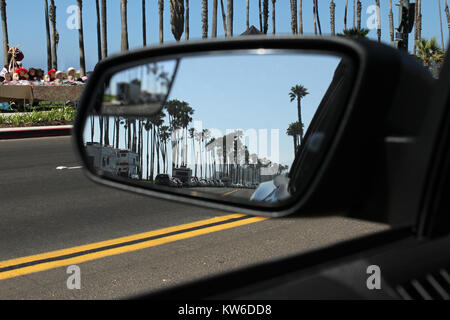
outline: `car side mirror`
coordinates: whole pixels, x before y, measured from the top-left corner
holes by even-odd
[[[372,122],[382,121],[396,93],[394,88],[405,58],[397,50],[368,41],[354,41],[343,38],[275,37],[248,36],[224,40],[198,41],[166,45],[134,51],[103,60],[97,66],[83,94],[74,130],[75,143],[89,177],[103,184],[152,196],[230,211],[269,216],[282,216],[302,211],[320,198],[324,183],[336,184],[331,170],[343,170],[338,167],[343,146],[375,143],[377,129]],[[367,92],[382,74],[388,79],[379,88],[392,84],[382,105],[375,92]],[[329,209],[343,205],[348,193],[337,199],[343,190],[335,190],[330,196]],[[352,171],[342,184],[357,183]],[[352,194],[357,186],[351,185],[346,191]],[[351,161],[362,161],[358,153]],[[347,156],[351,157],[356,150],[349,149]],[[377,101],[381,104],[375,110],[373,104]]]

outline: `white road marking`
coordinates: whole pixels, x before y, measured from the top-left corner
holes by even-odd
[[[55,169],[57,170],[71,170],[80,169],[84,168],[82,166],[70,167],[62,166],[60,166]]]

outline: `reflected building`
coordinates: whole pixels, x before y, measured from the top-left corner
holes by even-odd
[[[98,143],[94,143],[88,142],[86,145],[86,150],[89,162],[92,167],[102,170],[107,173],[128,178],[137,179],[141,170],[139,159],[139,154],[127,150],[114,148],[110,146],[105,146]]]
[[[141,92],[141,81],[140,81],[136,79],[129,83],[127,82],[121,82],[117,83],[117,90],[116,92],[117,100],[125,104],[131,104],[129,105],[137,104],[139,103]]]

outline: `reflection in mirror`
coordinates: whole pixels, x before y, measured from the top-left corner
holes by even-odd
[[[127,69],[115,74],[109,79],[104,93],[101,114],[117,116],[126,115],[142,116],[147,115],[152,115],[160,109],[165,101],[170,90],[176,71],[179,62],[174,60],[148,64]]]
[[[281,54],[265,54],[259,50],[253,54],[237,54],[194,56],[160,63],[156,63],[120,72],[112,77],[105,93],[103,113],[99,115],[92,113],[84,131],[86,153],[90,164],[99,174],[138,183],[142,186],[199,197],[214,197],[225,201],[256,204],[275,204],[289,199],[293,194],[292,171],[303,153],[321,153],[321,142],[325,135],[321,126],[326,122],[328,114],[334,100],[339,100],[335,92],[330,95],[330,89],[338,66],[342,65],[343,58],[328,55],[291,53]],[[127,110],[137,105],[147,109],[131,116]],[[321,107],[327,99],[330,108]],[[112,106],[120,107],[116,112],[111,112]],[[171,88],[168,98],[163,97]],[[155,113],[154,107],[160,104]],[[309,165],[308,170],[316,167]]]

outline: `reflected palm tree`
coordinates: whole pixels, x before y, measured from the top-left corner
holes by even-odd
[[[292,101],[297,100],[298,121],[301,125],[300,136],[300,145],[303,141],[303,126],[301,110],[301,101],[305,96],[309,94],[309,93],[305,87],[301,85],[297,85],[293,87],[292,87],[290,92],[289,94],[291,103]]]

